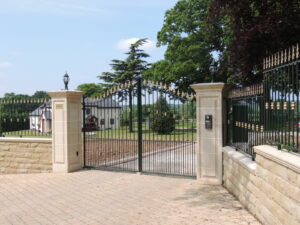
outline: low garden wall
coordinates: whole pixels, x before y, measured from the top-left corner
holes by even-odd
[[[292,225],[300,225],[300,157],[284,151],[279,151],[270,146],[258,146],[253,149],[256,153],[256,162],[252,161],[250,158],[230,147],[223,147],[223,161],[224,171],[223,178],[224,186],[233,194],[238,198],[240,202],[264,224],[273,225],[279,224]]]
[[[52,139],[36,138],[0,138],[0,174],[23,173],[31,173],[52,172]]]

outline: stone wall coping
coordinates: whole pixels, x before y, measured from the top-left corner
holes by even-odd
[[[264,157],[277,163],[294,171],[297,173],[300,173],[300,157],[296,155],[290,153],[286,151],[279,150],[276,148],[272,146],[266,145],[262,145],[260,146],[255,146],[254,149],[255,153]]]
[[[191,85],[191,88],[195,90],[196,92],[199,91],[211,91],[222,90],[224,88],[225,84],[226,83],[217,82],[219,83],[203,83],[195,84]]]
[[[250,156],[248,156],[242,153],[237,151],[233,148],[229,146],[225,146],[224,148],[223,146],[223,153],[227,155],[233,160],[237,162],[239,164],[244,168],[248,170],[249,171],[254,173],[257,167],[257,163],[250,158]]]
[[[0,140],[0,142],[6,142],[23,143],[52,143],[52,138],[17,138],[5,137],[1,137]]]
[[[81,97],[86,93],[82,91],[75,91],[63,90],[61,91],[51,91],[47,93],[52,97],[50,98],[55,98],[72,97]]]

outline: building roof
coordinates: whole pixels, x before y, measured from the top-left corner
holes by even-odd
[[[117,102],[111,98],[104,98],[106,99],[92,100],[92,101],[89,99],[85,99],[85,103],[87,106],[96,107],[100,109],[103,108],[121,108]],[[47,120],[51,120],[52,118],[51,107],[51,103],[50,101],[41,105],[29,114],[29,116],[41,116],[43,112],[45,116],[45,117]],[[44,109],[46,108],[47,110],[45,111]]]
[[[111,98],[105,98],[105,99],[90,101],[92,100],[88,99],[85,100],[85,104],[89,106],[93,106],[99,108],[120,108],[119,104],[114,100]]]
[[[47,102],[41,105],[29,114],[29,116],[41,116],[44,111],[45,118],[48,120],[51,120],[52,119],[52,115],[50,110],[51,108],[51,102],[49,102],[51,101]],[[46,108],[46,111],[43,110]]]

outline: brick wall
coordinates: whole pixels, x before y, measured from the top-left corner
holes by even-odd
[[[31,173],[52,172],[52,140],[39,138],[35,139],[31,138],[0,138],[0,174],[23,173]]]
[[[254,162],[248,157],[236,151],[230,147],[224,147],[223,152],[224,175],[223,176],[224,186],[239,199],[242,204],[264,224],[273,225],[279,224],[292,225],[300,225],[300,157],[287,152],[277,150],[269,146],[259,146],[255,147],[256,157],[256,162]]]

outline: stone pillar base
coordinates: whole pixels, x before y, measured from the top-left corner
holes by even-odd
[[[223,127],[222,110],[222,102],[223,104],[222,94],[224,87],[225,83],[203,83],[201,84],[197,84],[190,86],[195,90],[196,94],[197,104],[197,140],[198,142],[196,151],[197,157],[197,178],[201,184],[219,185],[222,184],[222,147],[223,143],[222,134]],[[206,128],[205,124],[205,120],[206,116],[211,116],[212,120],[212,128]]]
[[[84,92],[78,91],[59,91],[55,92],[48,92],[52,99],[52,130],[53,142],[52,146],[53,154],[52,152],[53,162],[53,172],[72,172],[81,169],[83,166],[83,159],[82,136],[81,130],[82,124],[81,100]]]

